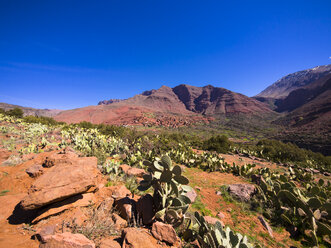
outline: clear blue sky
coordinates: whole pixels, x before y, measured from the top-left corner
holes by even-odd
[[[46,0],[32,1],[0,0],[0,101],[33,107],[67,109],[97,104],[99,100],[114,98],[127,98],[146,90],[166,85],[172,87],[182,83],[198,86],[210,84],[253,96],[278,79],[286,74],[316,66],[331,63],[331,1],[312,0],[308,1],[273,1],[269,0],[259,1],[204,1],[118,0],[98,1]]]

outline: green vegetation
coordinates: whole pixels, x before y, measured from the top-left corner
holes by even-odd
[[[22,118],[23,116],[23,110],[19,108],[16,108],[6,111],[5,110],[1,108],[0,110],[0,114],[2,114],[15,117],[18,118]]]
[[[225,153],[229,152],[232,144],[233,143],[229,141],[227,136],[223,135],[222,136],[218,135],[212,137],[207,140],[204,141],[202,147],[204,150],[215,151],[221,153]]]
[[[319,153],[315,153],[309,150],[299,148],[295,144],[289,143],[284,143],[280,141],[264,139],[259,141],[256,145],[251,145],[241,146],[238,150],[243,153],[267,159],[268,160],[279,163],[291,163],[300,166],[304,167],[315,168],[324,171],[331,171],[331,157],[326,157]]]
[[[4,196],[5,194],[9,192],[9,190],[3,190],[1,191],[0,192],[0,196]]]

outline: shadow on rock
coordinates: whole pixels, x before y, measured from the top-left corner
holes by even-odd
[[[12,213],[12,215],[7,218],[9,224],[13,224],[14,225],[26,223],[31,223],[33,219],[37,216],[37,210],[24,210],[21,206],[19,202],[15,207]]]

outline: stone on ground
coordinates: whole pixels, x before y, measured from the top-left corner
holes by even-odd
[[[152,226],[152,233],[155,238],[161,241],[164,241],[172,245],[176,243],[178,239],[177,235],[172,225],[163,223],[161,222],[154,222]]]
[[[78,158],[71,160],[72,164],[63,164],[49,168],[34,182],[28,192],[28,195],[22,200],[21,205],[24,210],[29,210],[36,209],[41,207],[70,197],[87,191],[96,185],[96,179],[100,172],[97,169],[97,159],[93,156],[88,158]]]
[[[95,244],[90,240],[85,237],[84,235],[80,234],[74,234],[67,232],[64,233],[44,236],[44,241],[40,244],[39,248],[95,248]]]
[[[230,195],[239,200],[244,202],[248,202],[251,198],[252,196],[255,192],[255,186],[251,184],[231,184],[230,186],[229,184],[228,190],[230,194]]]

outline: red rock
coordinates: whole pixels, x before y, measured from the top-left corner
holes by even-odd
[[[137,168],[136,167],[132,167],[128,165],[124,164],[120,165],[120,167],[125,174],[129,176],[143,177],[142,176],[147,172],[143,169]]]
[[[22,155],[22,160],[27,161],[27,160],[31,160],[31,159],[35,158],[36,154],[32,153],[28,154],[26,154]]]
[[[101,240],[99,248],[121,248],[121,245],[111,237],[110,238],[106,238],[102,240]]]
[[[119,186],[113,191],[112,196],[115,200],[116,199],[123,198],[129,196],[133,195],[132,194],[124,185],[120,185],[122,186]]]
[[[86,194],[81,194],[73,196],[62,201],[51,204],[45,208],[44,208],[38,212],[38,216],[33,220],[33,223],[36,223],[43,219],[47,218],[51,216],[56,215],[67,210],[77,207],[86,207],[90,205],[93,201],[94,197],[93,193],[88,193]]]
[[[151,224],[154,218],[155,213],[154,208],[154,202],[153,197],[149,194],[143,195],[145,196],[140,197],[137,203],[137,211],[140,218],[142,218],[143,224],[146,225]]]
[[[37,230],[35,235],[33,235],[33,238],[37,238],[37,240],[41,242],[45,242],[45,241],[44,237],[49,235],[53,235],[54,234],[56,230],[56,226],[54,225],[47,225],[49,226],[44,226],[38,229]]]
[[[103,202],[102,200],[101,204],[98,207],[98,209],[103,209],[103,211],[107,212],[105,213],[110,213],[113,207],[114,201],[115,200],[111,197],[106,198]]]
[[[230,194],[231,195],[241,201],[249,201],[251,197],[255,192],[255,186],[251,184],[230,184],[228,190]]]
[[[145,229],[135,228],[127,228],[122,231],[122,237],[123,241],[122,248],[156,248],[160,247],[157,243],[157,242]]]
[[[217,223],[215,222],[219,222],[223,225],[221,226],[224,226],[224,223],[218,219],[216,218],[214,218],[210,216],[204,216],[205,220],[208,224],[214,225]]]
[[[152,226],[152,233],[155,238],[161,241],[164,241],[172,245],[175,244],[178,240],[177,234],[176,233],[174,229],[170,224],[166,224],[161,222],[154,222]]]
[[[95,248],[95,244],[90,240],[85,237],[84,235],[80,234],[74,234],[67,232],[64,233],[52,235],[44,236],[44,241],[40,244],[39,248]]]
[[[36,209],[54,202],[60,201],[74,195],[86,192],[96,185],[96,178],[100,173],[97,168],[97,159],[93,156],[88,158],[82,158],[70,159],[70,164],[65,164],[54,166],[49,169],[34,182],[28,192],[28,195],[22,200],[21,205],[23,209],[28,210]]]
[[[43,168],[40,164],[37,164],[33,165],[27,169],[26,168],[26,173],[31,177],[33,178],[36,177],[40,176],[43,172]]]
[[[127,226],[127,221],[122,218],[118,215],[117,214],[113,214],[112,217],[112,219],[114,222],[116,229],[121,229]]]
[[[134,200],[128,197],[126,197],[115,201],[114,205],[119,212],[120,216],[126,220],[130,220],[133,216],[133,210],[136,204]]]
[[[89,218],[83,213],[83,211],[79,208],[78,208],[74,210],[71,217],[73,223],[74,223],[79,226],[83,226],[85,221]]]
[[[191,191],[190,191],[185,194],[191,201],[191,203],[194,203],[196,199],[197,195],[197,194],[193,188]]]
[[[73,152],[69,152],[63,153],[59,152],[61,153],[55,153],[46,158],[43,164],[43,166],[48,168],[52,167],[56,165],[63,164],[73,164],[75,163],[75,159],[78,158],[78,155]]]

